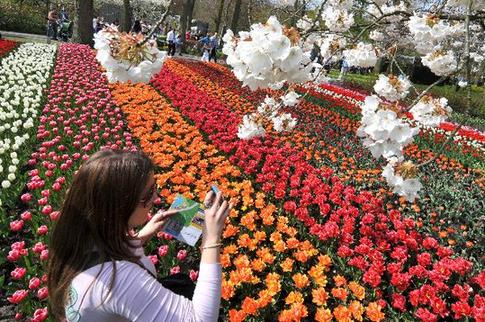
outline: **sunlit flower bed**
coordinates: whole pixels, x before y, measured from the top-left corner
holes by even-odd
[[[21,168],[27,162],[30,152],[30,147],[35,143],[35,126],[38,122],[38,118],[44,103],[44,92],[48,86],[54,62],[56,47],[52,45],[40,44],[23,44],[15,51],[4,57],[0,63],[0,122],[0,208],[3,204],[13,206],[15,199],[21,190],[26,177]],[[0,215],[4,217],[3,211],[0,210]]]
[[[161,198],[155,204],[166,209],[178,192],[199,201],[213,182],[236,203],[223,234],[223,282],[221,318],[232,321],[351,321],[467,319],[483,320],[485,310],[482,232],[478,220],[483,210],[477,171],[443,155],[425,171],[425,194],[413,204],[391,195],[377,172],[376,162],[361,145],[355,133],[359,125],[357,120],[338,112],[335,103],[317,104],[309,99],[284,110],[299,121],[293,131],[280,133],[268,126],[267,136],[246,141],[237,138],[238,125],[245,114],[251,113],[266,96],[266,91],[249,92],[222,66],[170,59],[149,84],[109,84],[95,59],[96,53],[85,46],[63,44],[59,48],[51,84],[37,124],[37,141],[28,155],[24,169],[29,178],[12,199],[16,202],[6,208],[0,227],[6,234],[5,245],[6,299],[17,307],[17,319],[48,320],[44,269],[49,231],[58,217],[63,196],[82,160],[101,148],[142,149],[153,159]],[[181,244],[163,233],[146,245],[146,251],[162,276],[182,271],[196,281],[198,277],[199,250]],[[426,160],[434,153],[412,144],[404,153],[418,161]]]
[[[120,110],[112,102],[106,79],[101,73],[95,59],[95,54],[88,46],[62,44],[59,49],[46,104],[41,109],[35,145],[31,147],[30,159],[23,166],[28,175],[28,181],[17,185],[25,190],[15,200],[17,204],[3,208],[6,213],[2,217],[1,229],[7,236],[3,243],[5,260],[7,295],[7,301],[18,306],[17,319],[24,320],[43,321],[48,316],[46,299],[48,295],[44,271],[49,252],[47,246],[49,231],[59,215],[59,209],[62,199],[74,173],[79,167],[83,159],[103,147],[116,148],[132,148],[131,135],[125,131],[125,124]],[[45,56],[38,52],[38,56],[31,56],[36,61]]]
[[[229,155],[229,159],[254,179],[258,187],[278,200],[283,212],[292,215],[306,225],[309,238],[317,238],[335,261],[343,265],[336,268],[337,273],[360,279],[369,290],[378,289],[367,297],[378,301],[381,307],[394,307],[387,313],[402,318],[410,318],[409,311],[415,316],[424,320],[450,315],[459,318],[468,305],[462,300],[457,301],[446,293],[455,288],[450,282],[468,278],[478,273],[479,265],[473,269],[472,263],[462,258],[453,256],[452,248],[439,243],[436,238],[416,232],[417,222],[410,218],[405,218],[398,210],[384,211],[382,201],[366,191],[356,192],[355,188],[343,185],[327,168],[315,168],[305,161],[305,155],[293,141],[293,136],[281,137],[274,136],[246,141],[238,140],[235,134],[237,121],[251,107],[235,97],[233,91],[228,91],[180,63],[169,62],[164,70],[154,81],[154,85],[172,100],[172,104],[193,121],[221,150]],[[479,282],[480,278],[474,278],[475,283],[468,281],[476,292],[477,308],[481,307],[483,283]],[[336,303],[331,306],[341,321]],[[422,262],[424,256],[431,261]]]
[[[15,48],[17,47],[18,43],[14,41],[2,39],[0,39],[0,57],[4,56]]]

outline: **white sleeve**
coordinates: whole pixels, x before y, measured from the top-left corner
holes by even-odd
[[[165,288],[147,272],[136,264],[118,261],[115,286],[112,291],[109,303],[114,313],[133,321],[201,321],[217,321],[219,313],[221,292],[221,266],[217,264],[201,264],[197,283],[192,301]]]

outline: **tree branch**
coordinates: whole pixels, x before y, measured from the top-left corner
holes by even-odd
[[[144,38],[142,42],[141,42],[136,45],[140,47],[142,46],[152,37],[163,22],[166,18],[171,7],[173,3],[173,0],[170,0],[170,1],[165,11],[162,16],[157,23],[152,29],[148,35]]]

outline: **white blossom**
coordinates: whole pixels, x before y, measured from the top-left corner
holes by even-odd
[[[401,196],[405,197],[407,201],[412,202],[417,198],[419,190],[422,190],[422,185],[418,179],[414,177],[405,178],[398,173],[395,168],[404,167],[403,163],[399,163],[398,158],[391,158],[386,166],[383,168],[382,175],[386,180],[387,183],[393,188],[393,192]]]
[[[286,95],[281,97],[282,101],[282,103],[286,106],[290,106],[290,107],[295,105],[299,102],[298,98],[301,96],[296,93],[297,92],[291,91],[286,94]]]
[[[438,99],[427,96],[423,96],[418,103],[411,108],[409,112],[413,115],[414,120],[426,126],[434,127],[437,126],[448,118],[452,111],[452,110],[447,104],[447,99],[442,97]]]
[[[345,9],[337,9],[333,7],[327,7],[322,13],[322,19],[324,20],[325,24],[330,31],[335,32],[344,32],[348,30],[354,23],[354,18],[352,13],[350,13]]]
[[[392,75],[386,76],[380,73],[379,77],[374,86],[376,93],[383,97],[392,102],[405,98],[409,92],[411,84],[408,79],[404,76],[396,77]]]
[[[360,41],[355,48],[346,50],[342,53],[350,66],[357,66],[366,68],[367,67],[374,67],[377,61],[377,56],[374,48],[371,44],[367,44]]]
[[[295,126],[297,122],[290,114],[286,113],[282,113],[282,114],[272,118],[273,124],[273,128],[278,132],[288,131],[292,130]]]
[[[257,122],[256,121],[256,116],[257,115],[254,114],[250,115],[245,115],[243,118],[243,122],[239,126],[237,135],[240,139],[247,140],[252,139],[250,138],[262,136],[266,133],[262,125]]]
[[[442,50],[438,50],[433,52],[426,55],[422,60],[423,65],[429,67],[434,74],[438,76],[443,76],[448,75],[454,72],[457,68],[457,62],[454,55],[452,51],[443,52]]]

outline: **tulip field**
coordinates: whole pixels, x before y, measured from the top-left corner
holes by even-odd
[[[49,233],[58,218],[61,203],[75,172],[89,155],[101,149],[141,149],[154,161],[160,197],[156,207],[168,208],[177,193],[201,201],[213,182],[235,203],[223,233],[222,263],[223,273],[221,320],[228,321],[435,321],[443,320],[485,321],[485,193],[485,133],[462,126],[446,148],[441,147],[458,125],[444,122],[437,128],[422,128],[415,142],[406,147],[405,156],[418,163],[434,158],[421,172],[423,190],[413,204],[393,194],[381,176],[382,164],[374,159],[356,134],[360,121],[360,107],[366,95],[334,84],[307,84],[293,88],[303,96],[297,106],[285,108],[299,122],[291,132],[277,132],[269,127],[264,137],[242,140],[236,135],[243,116],[256,108],[270,90],[252,91],[241,84],[226,66],[192,60],[167,59],[160,72],[147,84],[118,83],[110,84],[90,47],[76,44],[21,44],[0,40],[0,228],[2,254],[0,261],[0,308],[10,306],[16,320],[49,321],[45,268],[49,253]],[[168,235],[160,233],[144,248],[162,276],[184,271],[196,282],[200,255],[198,249],[175,241]]]

